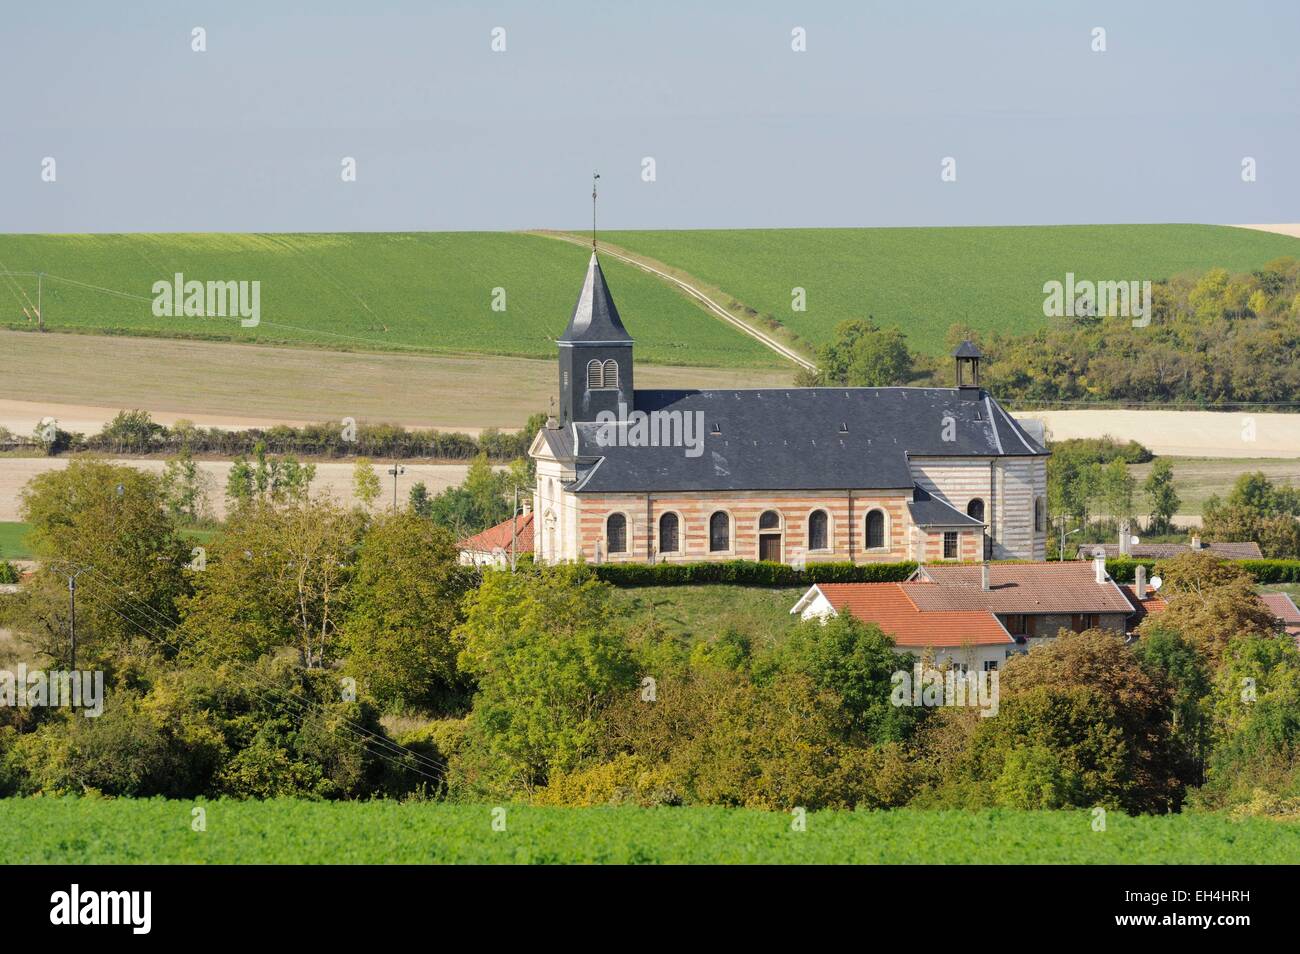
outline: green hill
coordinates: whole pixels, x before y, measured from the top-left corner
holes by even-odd
[[[578,245],[532,234],[492,233],[0,235],[0,272],[45,272],[43,303],[48,329],[206,338],[247,342],[309,344],[335,349],[463,353],[550,358],[580,287],[588,252]],[[914,349],[938,354],[950,324],[963,321],[977,328],[1024,332],[1044,325],[1042,285],[1067,273],[1094,280],[1159,279],[1216,265],[1245,272],[1284,254],[1300,257],[1300,239],[1229,227],[1189,225],[618,232],[604,236],[609,243],[661,261],[778,320],[807,343],[825,344],[841,319],[869,316],[904,329]],[[636,339],[638,358],[652,364],[789,369],[790,364],[657,278],[606,256],[605,269],[622,313]],[[231,318],[156,317],[152,312],[153,284],[181,272],[187,279],[260,281],[261,325],[247,329]],[[32,328],[36,278],[0,275],[0,327]],[[791,289],[806,289],[807,311],[791,310]],[[505,289],[505,312],[491,309],[495,288]]]
[[[837,322],[872,315],[883,326],[900,326],[914,350],[942,353],[946,331],[952,323],[1012,333],[1037,329],[1049,321],[1043,314],[1043,283],[1074,273],[1077,280],[1158,280],[1219,265],[1233,271],[1251,271],[1280,256],[1300,257],[1300,239],[1233,227],[1198,225],[1108,225],[1096,226],[656,231],[609,232],[606,241],[688,272],[759,311],[773,315],[798,335],[819,345],[830,340]],[[807,311],[792,311],[792,288],[805,288]]]
[[[0,272],[47,272],[42,291],[46,325],[52,330],[205,337],[232,341],[314,344],[335,349],[473,353],[550,358],[579,292],[589,252],[579,247],[547,238],[507,233],[213,234],[0,235]],[[726,325],[662,282],[631,266],[608,260],[603,267],[636,339],[638,358],[652,364],[788,368],[788,363]],[[246,329],[232,318],[155,317],[152,307],[154,281],[171,281],[175,272],[197,281],[260,281],[260,326]],[[0,275],[0,327],[33,328],[37,278]],[[505,289],[505,312],[491,309],[495,288]]]

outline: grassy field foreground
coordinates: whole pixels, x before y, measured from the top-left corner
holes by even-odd
[[[158,800],[66,799],[0,800],[0,850],[11,863],[975,863],[1293,863],[1300,859],[1300,825],[1199,815],[1132,818],[1111,812],[1104,831],[1094,831],[1091,812],[920,811],[808,813],[805,831],[792,830],[792,815],[720,808],[637,809],[631,808],[566,809],[382,802],[325,803],[288,800],[204,803]],[[196,807],[204,808],[206,831],[193,830]]]

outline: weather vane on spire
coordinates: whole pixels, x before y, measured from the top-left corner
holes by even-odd
[[[596,183],[600,176],[598,172],[593,172],[592,207],[592,242],[593,254],[596,250],[596,211],[597,189]]]

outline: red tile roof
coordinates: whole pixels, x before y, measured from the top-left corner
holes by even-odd
[[[1281,621],[1288,627],[1300,625],[1300,611],[1287,593],[1283,592],[1261,593],[1259,598],[1274,616]]]
[[[1123,584],[1119,586],[1136,610],[1130,621],[1130,628],[1136,627],[1146,616],[1160,613],[1167,609],[1167,601],[1161,597],[1148,585],[1145,599],[1139,600],[1134,586],[1130,584]]]
[[[489,553],[499,549],[509,554],[512,531],[512,519],[507,519],[501,523],[466,539],[459,541],[458,546],[461,550]],[[531,512],[517,517],[515,549],[516,553],[533,552],[533,516]]]
[[[1015,644],[1014,639],[991,612],[980,610],[950,611],[924,611],[912,601],[905,590],[906,584],[894,583],[826,583],[815,586],[838,613],[848,612],[858,619],[878,625],[882,631],[893,637],[898,646],[908,647]]]
[[[1097,584],[1092,562],[1069,561],[1050,563],[989,564],[990,590],[981,589],[981,564],[925,565],[919,569],[912,582],[904,584],[908,596],[923,610],[966,610],[981,609],[997,613],[1024,614],[1068,613],[1073,614],[1133,613],[1133,607],[1118,586],[1108,578],[1104,584]]]

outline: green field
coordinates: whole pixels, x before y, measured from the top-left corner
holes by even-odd
[[[382,802],[328,803],[279,800],[264,802],[68,799],[0,800],[0,849],[9,863],[889,863],[958,864],[1075,863],[1110,864],[1295,863],[1300,857],[1300,824],[1199,815],[1130,818],[1115,812],[1106,817],[1106,831],[1093,831],[1091,812],[920,811],[808,813],[804,832],[792,830],[792,815],[723,808],[619,808],[569,809],[504,806],[504,831],[493,830],[493,806]],[[204,807],[206,831],[192,830],[194,807]]]
[[[589,251],[564,242],[516,233],[350,233],[342,234],[196,234],[0,235],[0,272],[44,272],[42,303],[47,329],[206,337],[245,342],[310,344],[345,350],[396,350],[432,353],[472,353],[554,358],[555,341],[567,323],[581,287]],[[629,265],[604,262],[608,280],[636,342],[638,359],[657,364],[731,367],[788,367],[788,363],[733,329],[657,279]],[[192,280],[260,281],[261,324],[247,329],[233,318],[155,317],[152,312],[153,284],[179,273]],[[0,327],[33,328],[37,290],[36,277],[0,277]],[[492,310],[493,288],[505,288],[505,312]]]
[[[776,643],[797,620],[789,611],[806,589],[783,587],[768,588],[721,584],[636,587],[616,590],[615,600],[626,606],[636,623],[653,620],[669,633],[684,637],[688,642],[711,641],[730,628],[753,636],[756,650]]]
[[[0,271],[47,273],[41,298],[48,328],[56,330],[199,337],[246,342],[307,344],[336,349],[554,357],[554,341],[571,313],[585,269],[586,249],[554,238],[517,233],[216,234],[0,235]],[[1082,280],[1159,279],[1216,265],[1248,271],[1282,255],[1300,256],[1300,239],[1231,227],[1192,225],[617,232],[604,236],[610,243],[661,261],[703,284],[777,319],[811,346],[826,343],[840,320],[868,316],[906,330],[912,348],[938,354],[950,323],[1018,333],[1044,325],[1042,284],[1072,271]],[[638,357],[653,364],[710,367],[789,368],[788,363],[658,279],[606,256],[605,269],[621,311],[637,342]],[[261,281],[261,325],[247,330],[234,319],[154,317],[152,284],[178,272],[188,279]],[[32,328],[37,290],[34,276],[0,276],[0,327]],[[791,311],[791,288],[807,290],[807,311]],[[506,291],[506,312],[491,310],[493,288]]]
[[[28,531],[28,524],[17,522],[0,522],[0,559],[29,559],[33,556],[22,540]]]
[[[1221,499],[1228,497],[1237,478],[1246,473],[1261,472],[1275,484],[1286,486],[1300,485],[1300,459],[1272,458],[1213,458],[1166,456],[1172,467],[1175,488],[1181,500],[1179,513],[1185,515],[1202,515],[1207,500],[1216,494]],[[1128,466],[1139,488],[1135,501],[1139,514],[1149,503],[1140,489],[1152,469],[1153,462]]]
[[[770,313],[803,338],[818,344],[828,342],[838,321],[872,315],[881,325],[901,327],[914,350],[943,353],[945,333],[952,323],[961,322],[977,328],[1018,334],[1045,326],[1042,284],[1073,272],[1078,280],[1158,280],[1215,266],[1246,272],[1280,256],[1300,257],[1300,239],[1232,227],[1200,225],[1107,225],[1103,226],[737,230],[613,232],[601,236],[608,242],[683,270],[761,312]],[[806,289],[807,311],[792,312],[792,288]]]

